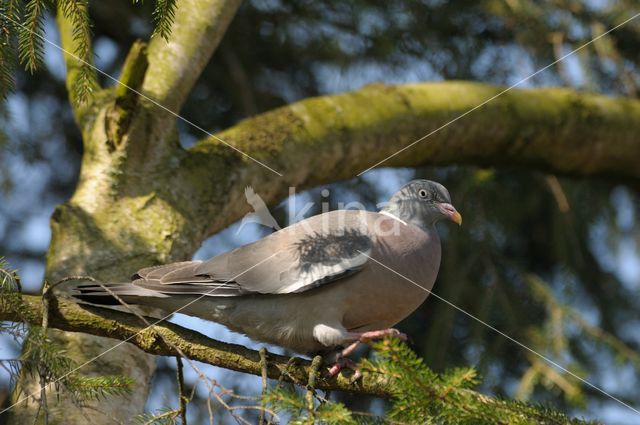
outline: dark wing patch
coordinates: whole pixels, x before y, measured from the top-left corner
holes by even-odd
[[[301,292],[355,273],[362,268],[368,259],[366,255],[370,253],[373,242],[369,233],[367,212],[351,210],[338,210],[312,217],[281,230],[251,244],[246,245],[202,263],[196,270],[196,274],[203,274],[235,280],[244,293],[279,294]]]
[[[371,242],[369,236],[355,229],[349,229],[343,232],[324,234],[316,233],[305,236],[295,243],[295,248],[299,263],[299,269],[303,272],[308,272],[313,268],[319,266],[333,266],[340,263],[346,259],[358,257],[361,253],[370,250],[371,246]]]

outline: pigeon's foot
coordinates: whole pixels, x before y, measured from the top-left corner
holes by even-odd
[[[329,377],[333,377],[337,375],[344,369],[350,369],[354,371],[354,375],[352,378],[354,381],[359,378],[361,374],[358,369],[357,364],[352,360],[346,357],[342,357],[340,352],[335,362],[329,369],[327,374]]]
[[[329,368],[328,375],[330,377],[336,376],[343,369],[350,369],[354,371],[354,375],[351,380],[354,381],[362,376],[355,362],[348,358],[357,348],[361,343],[366,343],[386,337],[394,337],[406,342],[408,339],[407,335],[393,328],[380,330],[363,332],[364,333],[351,333],[349,336],[356,340],[336,354],[335,363]]]
[[[407,335],[401,332],[394,328],[387,329],[373,331],[369,331],[361,333],[350,333],[349,336],[355,341],[344,349],[342,350],[341,355],[343,356],[347,356],[351,354],[358,347],[360,343],[369,343],[375,340],[381,339],[385,337],[394,337],[399,339],[403,341],[407,341],[408,339]]]

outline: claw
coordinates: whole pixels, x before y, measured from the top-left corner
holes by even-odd
[[[336,363],[330,367],[327,374],[328,374],[329,377],[333,377],[335,376],[339,373],[342,368],[338,363]]]
[[[361,378],[362,378],[362,374],[359,368],[355,368],[357,369],[354,369],[354,373],[350,380],[350,383],[353,384]]]
[[[338,357],[333,365],[329,369],[327,373],[329,377],[333,377],[339,374],[343,369],[347,368],[352,370],[357,371],[357,364],[352,360],[348,358],[344,357]]]

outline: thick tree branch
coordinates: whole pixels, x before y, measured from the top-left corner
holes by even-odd
[[[90,63],[91,59],[88,17],[80,15],[86,12],[86,0],[61,2],[57,17],[67,68],[67,87],[75,118],[82,132],[84,147],[80,179],[72,200],[57,209],[52,218],[52,240],[47,257],[47,279],[54,281],[68,273],[89,273],[102,279],[121,274],[123,269],[136,269],[145,264],[184,258],[195,250],[195,238],[183,237],[181,230],[185,223],[182,212],[151,192],[149,188],[172,188],[164,181],[157,181],[156,169],[166,170],[178,148],[175,119],[151,102],[144,102],[121,87],[99,90],[92,79],[92,70],[74,57],[76,53]],[[151,42],[150,65],[155,67],[148,74],[145,47],[139,44],[134,46],[121,75],[121,82],[142,91],[171,109],[178,109],[214,50],[232,17],[238,2],[183,0],[179,5],[171,44],[158,39]],[[130,376],[138,381],[138,391],[126,397],[115,396],[99,402],[90,402],[91,408],[81,413],[84,422],[103,423],[102,408],[112,412],[112,420],[126,422],[143,411],[155,366],[155,357],[141,354],[134,346],[126,344],[109,352],[83,369],[85,373],[98,373],[106,367],[114,373]],[[52,329],[49,333],[76,362],[83,363],[106,351],[114,342],[108,339],[79,333],[68,334]],[[31,422],[37,413],[37,404],[12,411],[12,421],[19,423]],[[61,411],[73,409],[70,399],[50,398]],[[21,385],[28,391],[38,385],[38,381],[24,376]],[[81,95],[93,91],[90,102],[80,103],[75,100],[89,98]],[[131,358],[131,362],[122,362],[121,358]]]
[[[499,87],[470,82],[445,82],[391,86],[379,84],[366,86],[357,91],[336,95],[311,98],[250,118],[217,135],[224,140],[285,172],[289,180],[325,182],[329,176],[351,177],[415,141],[503,90]],[[640,101],[587,94],[560,88],[544,88],[529,90],[513,90],[501,96],[380,165],[385,166],[415,166],[425,164],[471,163],[485,165],[531,165],[561,174],[576,175],[606,175],[633,180],[640,179],[636,158],[640,157]],[[218,142],[209,138],[193,148],[195,156],[205,150],[218,153]]]
[[[211,138],[203,140],[191,149],[182,162],[180,187],[185,188],[185,202],[196,199],[200,207],[208,205],[215,220],[209,227],[210,234],[232,223],[243,209],[242,187],[252,184],[267,202],[273,204],[286,197],[289,185],[303,188],[352,177],[495,95],[504,88],[483,84],[464,82],[442,82],[393,86],[374,84],[350,93],[306,99],[246,120],[216,135],[222,139],[285,175],[281,178]],[[457,164],[496,166],[512,165],[533,167],[559,174],[578,176],[605,176],[637,184],[640,180],[640,168],[636,165],[640,152],[640,101],[587,94],[560,88],[544,88],[528,90],[511,90],[380,165],[385,166],[405,166]],[[220,211],[219,194],[210,183],[218,181],[222,169],[228,177],[225,192],[232,194]]]
[[[172,27],[172,31],[168,41],[158,37],[154,38],[149,44],[149,68],[143,89],[146,94],[170,110],[178,112],[194,84],[221,40],[237,9],[242,0],[179,0],[177,5],[175,19]]]
[[[173,347],[178,347],[190,359],[233,370],[260,376],[262,370],[259,352],[234,344],[229,344],[211,339],[199,333],[168,322],[161,322],[150,329],[135,315],[113,310],[88,306],[82,307],[65,299],[58,299],[52,304],[48,323],[49,327],[71,332],[80,332],[97,336],[107,337],[129,342],[149,354],[172,356],[178,355]],[[315,384],[316,389],[345,391],[382,397],[389,397],[388,380],[378,375],[365,373],[363,378],[353,385],[347,378],[342,376],[328,380],[318,375]],[[285,381],[305,385],[309,375],[310,362],[304,359],[288,364],[289,358],[269,353],[267,373],[269,378],[276,379],[282,376]],[[0,303],[0,320],[17,321],[25,321],[38,327],[42,321],[42,304],[41,297],[24,295],[23,300],[23,308],[18,309],[18,303],[12,302]],[[147,318],[152,325],[158,319]]]
[[[140,176],[146,173],[153,173],[156,168],[164,168],[171,160],[179,144],[177,135],[175,114],[179,112],[184,101],[221,40],[239,5],[240,0],[179,0],[177,7],[170,37],[168,41],[158,36],[152,39],[147,48],[138,43],[133,45],[123,69],[123,77],[127,77],[126,72],[131,66],[135,72],[132,76],[135,84],[130,84],[121,77],[121,82],[144,94],[140,98],[127,87],[118,86],[115,90],[116,98],[106,117],[107,136],[111,147],[110,152],[120,156],[122,162],[119,166],[120,172],[129,176]],[[102,132],[102,117],[97,117],[94,128]],[[101,143],[101,138],[85,136],[85,140]],[[139,177],[136,182],[128,181],[135,185],[144,184]],[[123,103],[122,99],[127,97],[130,101]],[[112,96],[108,90],[106,96]]]

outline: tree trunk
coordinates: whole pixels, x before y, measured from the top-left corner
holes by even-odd
[[[79,183],[71,200],[56,209],[51,219],[52,239],[47,255],[46,279],[51,282],[72,274],[89,274],[102,281],[123,280],[142,266],[190,258],[201,240],[188,227],[195,217],[163,195],[173,191],[170,175],[162,170],[180,153],[174,118],[157,103],[177,112],[225,32],[239,4],[240,0],[180,0],[178,4],[170,43],[156,37],[147,47],[137,42],[132,49],[121,74],[121,83],[145,94],[142,99],[122,85],[97,92],[89,105],[74,105],[74,114],[82,132],[84,152]],[[125,375],[134,379],[136,387],[132,395],[110,396],[79,410],[64,394],[58,400],[53,389],[48,390],[49,422],[62,424],[85,423],[128,423],[135,416],[143,412],[155,366],[155,358],[126,343],[112,349],[118,342],[111,339],[76,333],[66,333],[51,329],[50,336],[63,347],[64,352],[82,366],[78,373],[93,375]],[[39,385],[37,377],[22,375],[19,385],[35,396],[11,409],[10,423],[21,424],[32,423],[38,412]],[[69,52],[75,51],[72,23],[59,12],[57,19],[63,47]],[[71,97],[78,64],[71,54],[65,53],[67,68],[67,85]]]

